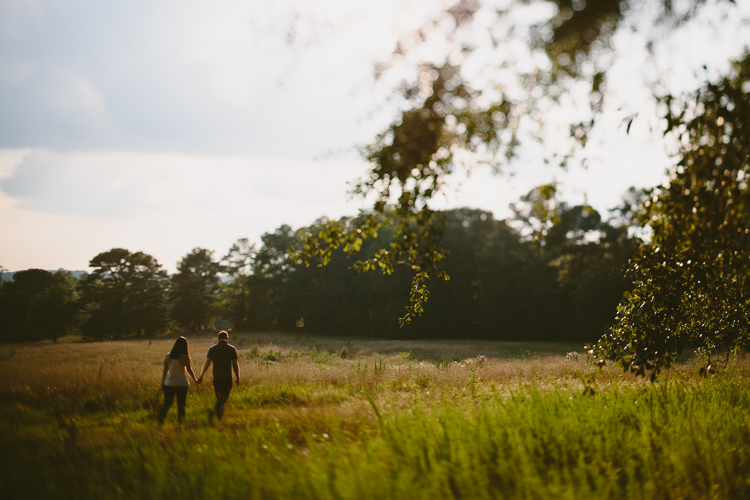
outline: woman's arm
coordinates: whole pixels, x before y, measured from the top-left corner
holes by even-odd
[[[197,385],[199,383],[197,379],[191,366],[191,362],[190,358],[186,354],[185,359],[185,367],[187,371],[191,376]]]
[[[163,386],[165,383],[169,368],[169,355],[168,353],[164,360],[163,372],[162,377],[161,385]]]

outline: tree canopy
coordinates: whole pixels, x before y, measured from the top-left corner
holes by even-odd
[[[0,288],[0,339],[7,341],[27,341],[49,339],[56,340],[74,330],[78,325],[80,317],[78,309],[76,283],[72,276],[64,271],[50,272],[38,268],[15,272],[11,281],[3,282]]]
[[[410,268],[394,264],[390,274],[368,273],[357,275],[354,271],[368,265],[377,265],[377,256],[399,228],[384,220],[377,237],[362,240],[356,248],[328,248],[326,266],[305,266],[304,262],[292,259],[284,269],[264,277],[260,267],[247,287],[256,313],[254,328],[283,330],[296,327],[309,332],[396,338],[465,338],[495,340],[553,340],[592,341],[600,337],[613,322],[617,303],[632,282],[622,276],[623,267],[638,245],[638,239],[628,234],[628,228],[605,221],[591,206],[572,206],[554,199],[554,211],[561,216],[549,226],[550,238],[543,240],[528,235],[524,224],[539,225],[532,218],[497,221],[490,212],[466,208],[445,211],[440,214],[444,222],[441,243],[445,249],[444,271],[451,279],[436,282],[430,286],[429,306],[418,320],[399,326],[395,319],[410,296]],[[295,245],[305,244],[321,228],[357,226],[363,224],[361,215],[333,221],[321,220],[293,235],[288,227],[277,229],[290,240],[265,239],[266,243],[282,244],[272,253],[282,253],[290,241]]]
[[[84,335],[93,338],[119,338],[136,335],[151,335],[165,331],[169,322],[166,305],[167,299],[166,293],[168,281],[166,272],[153,256],[140,252],[133,252],[118,247],[96,255],[88,265],[95,270],[80,282],[82,300],[86,307],[87,317],[81,328]]]
[[[171,304],[170,314],[177,324],[189,331],[195,331],[212,326],[215,318],[220,315],[219,293],[221,288],[221,283],[219,275],[223,270],[222,266],[213,259],[213,251],[201,248],[195,248],[181,259],[177,266],[177,273],[171,277],[171,288],[170,292]]]

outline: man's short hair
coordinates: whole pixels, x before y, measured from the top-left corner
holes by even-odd
[[[218,334],[218,340],[228,340],[228,332],[226,331],[220,331]]]

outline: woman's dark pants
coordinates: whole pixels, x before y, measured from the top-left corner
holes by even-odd
[[[178,414],[178,421],[180,424],[185,416],[186,397],[188,390],[188,386],[171,386],[163,385],[164,397],[164,402],[159,412],[158,420],[160,425],[163,423],[166,417],[168,410],[172,405],[176,395],[177,398]]]

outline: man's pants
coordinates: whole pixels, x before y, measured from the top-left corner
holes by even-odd
[[[216,397],[215,414],[220,421],[223,418],[224,408],[230,394],[232,387],[232,381],[218,381],[214,380],[213,384]]]

